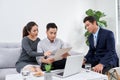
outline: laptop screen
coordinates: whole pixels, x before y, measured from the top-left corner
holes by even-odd
[[[66,62],[64,70],[64,72],[57,73],[58,77],[67,77],[72,75],[75,74],[79,73],[81,71],[82,67],[83,60],[84,56],[82,55],[75,55],[71,56],[68,56]]]

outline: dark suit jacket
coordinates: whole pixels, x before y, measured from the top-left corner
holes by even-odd
[[[97,39],[97,43],[96,47],[94,47],[93,36],[93,34],[90,35],[88,39],[90,44],[89,46],[89,50],[86,56],[85,57],[87,60],[87,62],[92,64],[92,66],[94,66],[100,63],[104,65],[105,66],[111,65],[115,67],[118,66],[118,57],[116,53],[115,46],[115,41],[113,32],[102,28],[100,28],[98,34]]]

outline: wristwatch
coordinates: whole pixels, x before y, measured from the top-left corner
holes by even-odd
[[[44,55],[44,59],[47,59],[49,57],[45,56]]]

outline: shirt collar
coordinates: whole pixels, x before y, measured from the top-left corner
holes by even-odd
[[[98,25],[98,28],[96,32],[97,33],[92,33],[94,34],[92,35],[97,37],[100,27]]]
[[[55,43],[56,39],[55,38],[53,42],[51,42],[47,37],[47,41],[51,43]]]

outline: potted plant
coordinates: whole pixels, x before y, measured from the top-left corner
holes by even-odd
[[[52,76],[51,72],[52,64],[45,64],[45,71],[44,80],[52,80]]]
[[[102,20],[100,19],[106,16],[103,12],[90,9],[89,9],[85,12],[87,16],[94,16],[96,18],[97,22],[100,27],[107,27],[107,22],[104,20]],[[89,45],[88,38],[90,34],[87,30],[85,33],[86,40],[86,44]]]
[[[52,64],[45,64],[45,68],[46,72],[50,72],[52,67]]]

